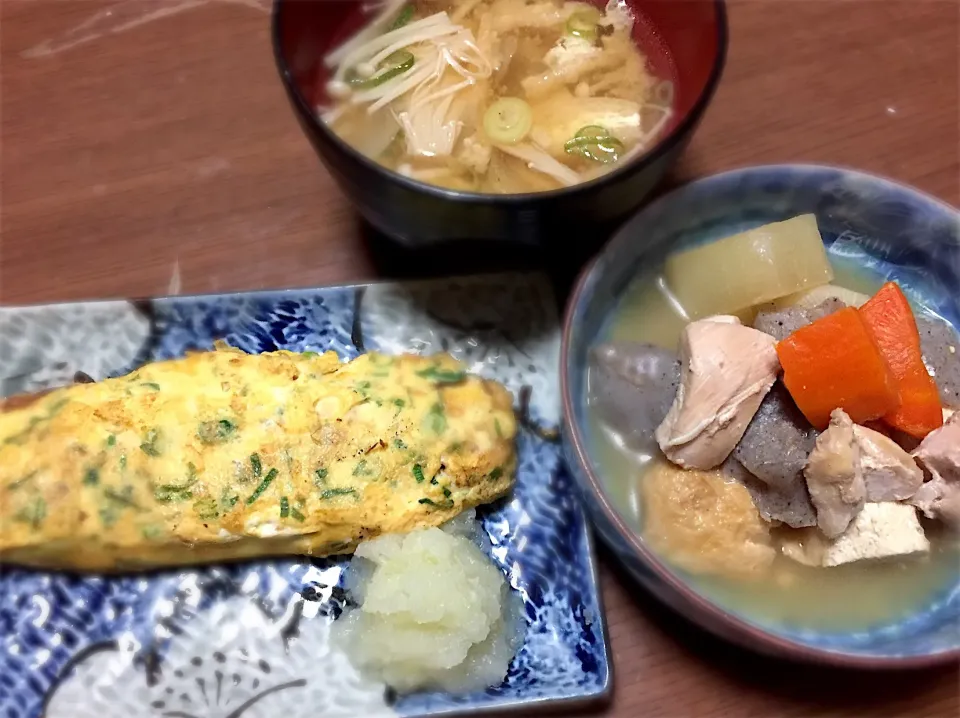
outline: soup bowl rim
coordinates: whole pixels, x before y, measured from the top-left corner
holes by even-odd
[[[561,200],[586,191],[602,192],[623,177],[653,164],[688,139],[704,114],[718,88],[726,62],[729,40],[726,0],[707,0],[713,4],[716,15],[715,29],[717,46],[708,78],[696,100],[670,131],[659,137],[652,146],[627,162],[596,178],[567,187],[542,191],[502,194],[454,190],[423,182],[405,176],[370,159],[343,140],[317,116],[316,108],[311,107],[300,90],[284,55],[284,46],[281,35],[281,15],[285,6],[299,0],[273,0],[271,15],[271,40],[275,64],[288,94],[300,115],[321,138],[367,170],[376,173],[406,189],[427,193],[438,199],[474,204],[481,204],[493,202],[516,205],[538,200]]]
[[[766,628],[733,612],[696,590],[647,545],[639,532],[630,527],[618,512],[598,476],[587,448],[589,441],[575,417],[575,407],[579,399],[573,395],[571,372],[578,371],[571,361],[575,309],[583,302],[585,289],[593,279],[604,255],[633,242],[629,227],[642,216],[655,213],[658,207],[674,201],[692,186],[733,181],[744,174],[766,172],[839,173],[858,180],[884,184],[936,212],[952,215],[960,225],[960,210],[918,189],[890,178],[837,165],[798,163],[779,163],[747,166],[700,178],[668,192],[633,215],[604,247],[581,271],[570,294],[563,317],[560,357],[560,374],[564,440],[571,449],[566,454],[573,457],[581,471],[570,471],[580,489],[589,493],[622,542],[653,574],[654,579],[685,599],[694,612],[686,617],[717,634],[716,625],[743,646],[754,646],[778,656],[813,663],[860,669],[904,669],[933,667],[960,661],[960,644],[937,652],[913,655],[869,655],[809,645],[778,633],[774,627]]]

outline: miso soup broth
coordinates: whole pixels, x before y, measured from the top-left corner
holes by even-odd
[[[729,609],[763,623],[827,630],[854,630],[895,620],[928,602],[957,579],[960,563],[957,538],[936,522],[922,521],[931,549],[928,555],[878,561],[861,561],[829,568],[804,566],[779,553],[762,575],[748,579],[726,575],[693,574],[679,569],[701,593]],[[663,275],[657,272],[636,279],[624,295],[603,336],[602,340],[645,342],[676,352],[682,329],[689,321],[671,298]],[[588,433],[601,482],[621,516],[641,535],[645,535],[643,483],[651,468],[666,459],[629,451],[594,411],[588,411]],[[878,278],[866,275],[854,267],[831,258],[835,285],[870,294],[882,284]],[[778,529],[771,530],[775,544]]]
[[[416,180],[456,190],[489,193],[527,193],[569,187],[601,176],[652,146],[673,120],[674,88],[669,55],[626,0],[611,0],[606,3],[554,0],[386,0],[357,22],[358,30],[325,58],[321,82],[327,101],[319,109],[320,116],[335,133],[361,153],[392,170]]]

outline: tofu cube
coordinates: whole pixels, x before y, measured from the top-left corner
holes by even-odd
[[[929,552],[930,545],[919,522],[915,507],[893,502],[865,503],[862,511],[856,516],[846,531],[825,548],[821,565],[830,567],[861,560],[886,558]]]

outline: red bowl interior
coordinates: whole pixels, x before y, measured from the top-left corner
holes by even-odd
[[[723,59],[723,6],[721,0],[627,0],[638,20],[634,29],[635,39],[648,59],[651,71],[659,78],[673,81],[675,86],[675,113],[666,135],[691,111],[710,86],[711,77]],[[293,82],[308,107],[324,104],[327,73],[321,59],[360,28],[369,16],[363,14],[361,0],[340,0],[329,2],[281,0],[276,19],[279,56],[286,64]],[[600,0],[589,0],[601,8],[605,3]]]

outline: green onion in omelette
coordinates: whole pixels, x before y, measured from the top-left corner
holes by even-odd
[[[250,496],[246,500],[246,505],[252,505],[267,489],[277,476],[279,472],[276,468],[271,468],[261,482]]]

